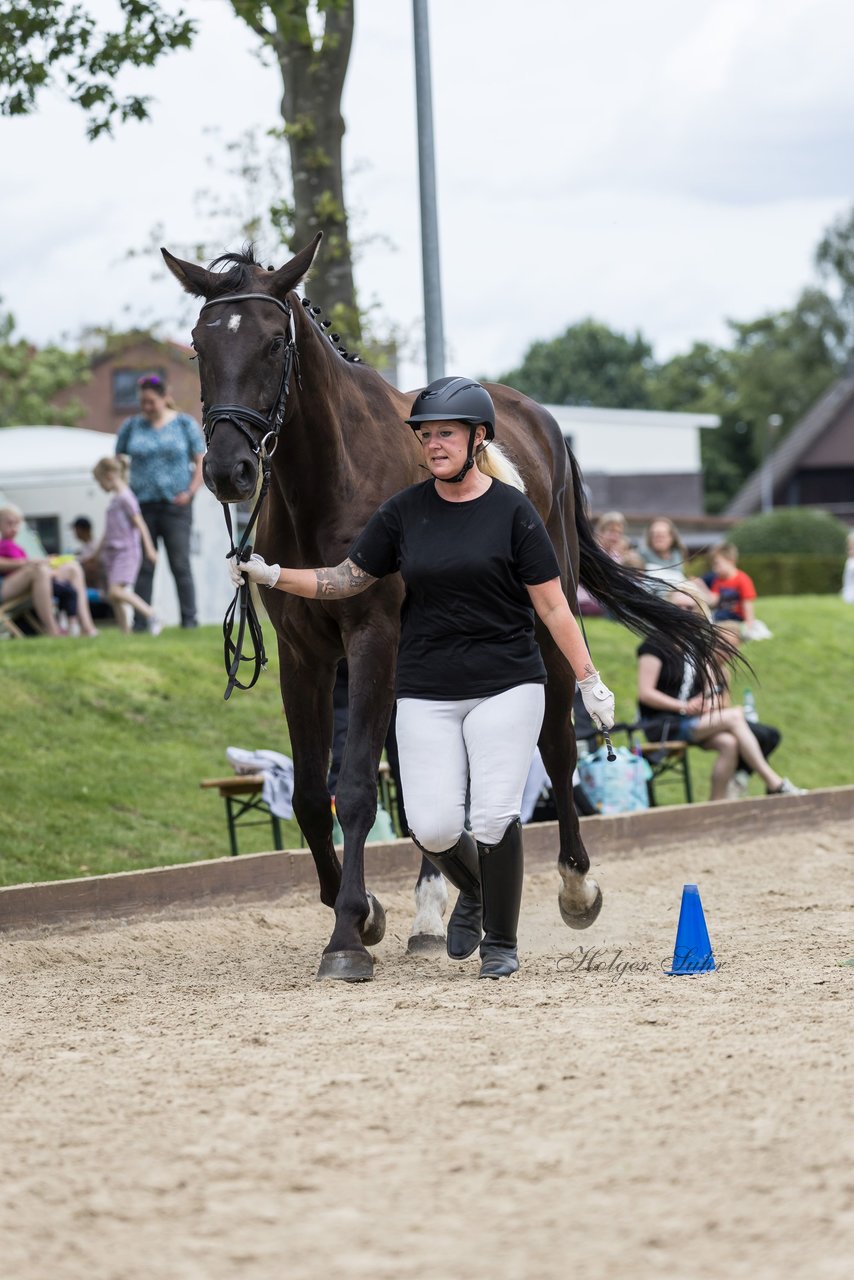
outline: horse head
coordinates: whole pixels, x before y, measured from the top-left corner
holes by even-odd
[[[203,469],[206,485],[222,503],[244,501],[255,492],[262,448],[270,454],[286,415],[286,403],[296,357],[295,330],[292,309],[297,300],[288,297],[305,276],[317,251],[323,233],[319,233],[312,242],[276,271],[262,268],[250,250],[220,257],[208,268],[176,258],[165,249],[161,249],[166,265],[188,293],[206,299],[191,335],[198,356],[204,428],[207,446]]]

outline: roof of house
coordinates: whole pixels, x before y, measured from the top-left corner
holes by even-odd
[[[175,358],[183,358],[195,354],[190,346],[172,339],[161,339],[143,330],[114,335],[110,339],[105,350],[100,351],[93,356],[90,362],[91,367],[95,368],[108,361],[121,358],[125,352],[135,346],[144,346],[149,345],[165,355]]]
[[[770,454],[775,487],[788,480],[796,470],[801,459],[808,450],[832,424],[854,398],[854,369],[833,384]],[[727,507],[725,513],[729,516],[747,516],[761,508],[763,467],[759,466],[748,479]]]
[[[46,425],[38,426],[6,427],[0,430],[0,443],[2,447],[2,464],[0,468],[0,483],[55,475],[82,474],[89,476],[96,462],[113,451],[115,437],[102,432],[79,428]]]

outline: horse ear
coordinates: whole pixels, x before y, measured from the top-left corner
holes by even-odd
[[[273,293],[277,296],[282,298],[299,284],[306,275],[312,264],[324,233],[319,231],[310,244],[301,250],[289,261],[272,274],[269,278]]]
[[[213,291],[215,278],[213,273],[196,264],[178,259],[165,248],[161,247],[161,253],[167,267],[187,292],[198,297],[209,297]]]

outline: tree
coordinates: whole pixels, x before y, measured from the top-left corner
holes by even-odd
[[[562,335],[552,340],[536,342],[529,347],[519,368],[510,371],[497,379],[544,403],[624,408],[643,408],[649,405],[650,383],[655,371],[651,347],[638,331],[633,337],[625,336],[592,319],[587,319],[568,327]]]
[[[236,15],[249,26],[280,71],[283,87],[281,132],[289,147],[294,200],[278,200],[273,220],[290,227],[289,249],[303,246],[321,229],[325,234],[324,249],[312,273],[317,292],[337,326],[356,339],[360,336],[343,180],[342,145],[345,128],[340,106],[352,41],[355,0],[229,0]],[[190,48],[198,26],[180,10],[168,12],[158,0],[117,0],[124,20],[121,29],[104,31],[83,0],[43,0],[40,5],[0,0],[0,28],[9,34],[0,49],[0,111],[8,115],[27,114],[36,108],[39,95],[48,88],[57,89],[86,112],[90,138],[111,133],[115,122],[149,117],[152,99],[136,95],[119,97],[114,80],[123,67],[153,66],[172,48]]]
[[[841,373],[845,326],[831,298],[818,288],[804,289],[793,307],[749,322],[728,321],[734,342],[727,349],[698,344],[660,367],[652,382],[651,399],[655,407],[668,410],[718,413],[722,424],[717,431],[702,432],[701,442],[707,509],[713,513],[722,510],[763,458],[769,416],[778,415],[783,419],[775,443],[784,436]]]
[[[838,354],[840,362],[847,363],[854,357],[854,207],[846,214],[841,216],[827,229],[818,246],[815,255],[815,264],[820,277],[828,287],[833,297],[837,312],[844,326],[844,337]]]
[[[88,360],[82,352],[67,352],[52,345],[38,350],[24,339],[14,336],[15,322],[11,313],[0,312],[0,427],[19,425],[75,425],[83,413],[83,406],[74,400],[63,409],[57,409],[52,402],[57,393],[88,378]]]

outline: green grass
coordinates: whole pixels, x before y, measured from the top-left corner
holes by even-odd
[[[2,686],[2,825],[0,829],[0,884],[139,868],[227,854],[224,806],[217,793],[198,790],[200,778],[228,775],[227,745],[289,751],[287,730],[281,711],[275,660],[252,692],[237,692],[225,703],[220,632],[214,627],[188,632],[168,630],[159,637],[123,636],[106,628],[97,641],[41,639],[0,643]],[[762,719],[781,728],[785,738],[774,759],[777,769],[808,789],[854,782],[849,730],[854,718],[854,609],[829,596],[761,599],[758,613],[775,634],[773,640],[747,646],[757,677],[750,680]],[[618,717],[631,718],[635,704],[635,637],[613,623],[591,618],[587,629],[595,661],[617,695]],[[692,750],[691,761],[697,799],[707,798],[711,755]],[[260,825],[241,836],[242,851],[270,847],[269,827]],[[285,824],[288,845],[300,843],[294,823]],[[738,700],[747,680],[738,676],[733,691]]]
[[[0,643],[3,712],[2,821],[0,828],[0,884],[139,868],[227,854],[224,803],[216,791],[199,791],[200,779],[232,774],[224,753],[229,745],[290,751],[274,658],[251,693],[234,692],[226,704],[220,629],[212,627],[191,631],[165,630],[160,637],[126,636],[106,627],[96,641],[45,638]],[[270,829],[267,823],[242,834],[241,851],[270,847]],[[283,824],[289,847],[300,844],[296,823]],[[274,646],[268,626],[267,645]]]

